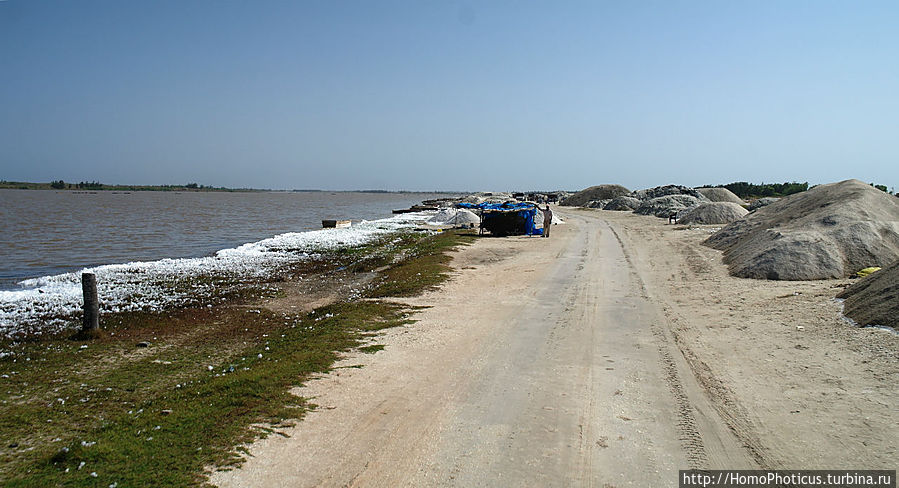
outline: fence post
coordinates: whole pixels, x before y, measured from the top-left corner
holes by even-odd
[[[84,313],[83,318],[83,333],[90,333],[99,330],[99,305],[96,276],[92,273],[82,273],[82,285],[84,301],[83,309]]]

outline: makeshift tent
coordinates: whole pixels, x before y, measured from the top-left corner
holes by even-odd
[[[478,204],[464,203],[457,204],[457,207],[479,210],[481,215],[481,229],[489,231],[493,235],[499,236],[518,235],[542,235],[543,230],[536,228],[534,220],[537,212],[537,206],[532,203],[515,203],[507,202],[502,204],[494,203],[482,203]]]

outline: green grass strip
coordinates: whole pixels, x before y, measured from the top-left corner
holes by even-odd
[[[411,308],[384,300],[391,296],[410,296],[433,287],[447,278],[448,250],[472,240],[474,236],[449,232],[426,237],[411,234],[398,236],[386,252],[383,247],[344,252],[343,266],[362,273],[386,266],[365,295],[373,299],[339,302],[303,315],[283,314],[245,307],[224,306],[213,309],[187,309],[161,314],[126,314],[116,318],[118,324],[96,341],[78,342],[62,338],[39,338],[18,347],[16,356],[0,359],[0,485],[13,487],[52,486],[204,486],[207,468],[240,464],[240,446],[272,432],[271,427],[300,419],[313,405],[289,392],[315,374],[329,371],[341,352],[357,349],[375,353],[384,346],[370,343],[371,335],[384,328],[410,323]],[[140,340],[149,341],[149,347],[135,347]]]

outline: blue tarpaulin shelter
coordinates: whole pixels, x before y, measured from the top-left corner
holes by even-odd
[[[497,236],[512,235],[542,235],[543,230],[535,227],[534,219],[537,211],[536,205],[532,203],[515,203],[507,202],[502,204],[492,203],[483,203],[479,204],[463,203],[457,204],[457,207],[481,211],[481,228],[487,230],[492,234]]]

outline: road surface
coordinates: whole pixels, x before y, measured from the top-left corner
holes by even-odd
[[[415,325],[389,332],[381,340],[386,350],[370,356],[352,356],[341,364],[365,367],[340,369],[299,391],[321,407],[295,428],[257,443],[247,464],[240,470],[214,474],[213,481],[222,486],[586,486],[607,487],[675,485],[679,468],[756,468],[755,461],[715,412],[674,341],[660,303],[652,297],[612,223],[584,212],[571,212],[549,239],[519,237],[481,240],[456,256],[457,276],[441,290],[412,301],[428,307]]]

